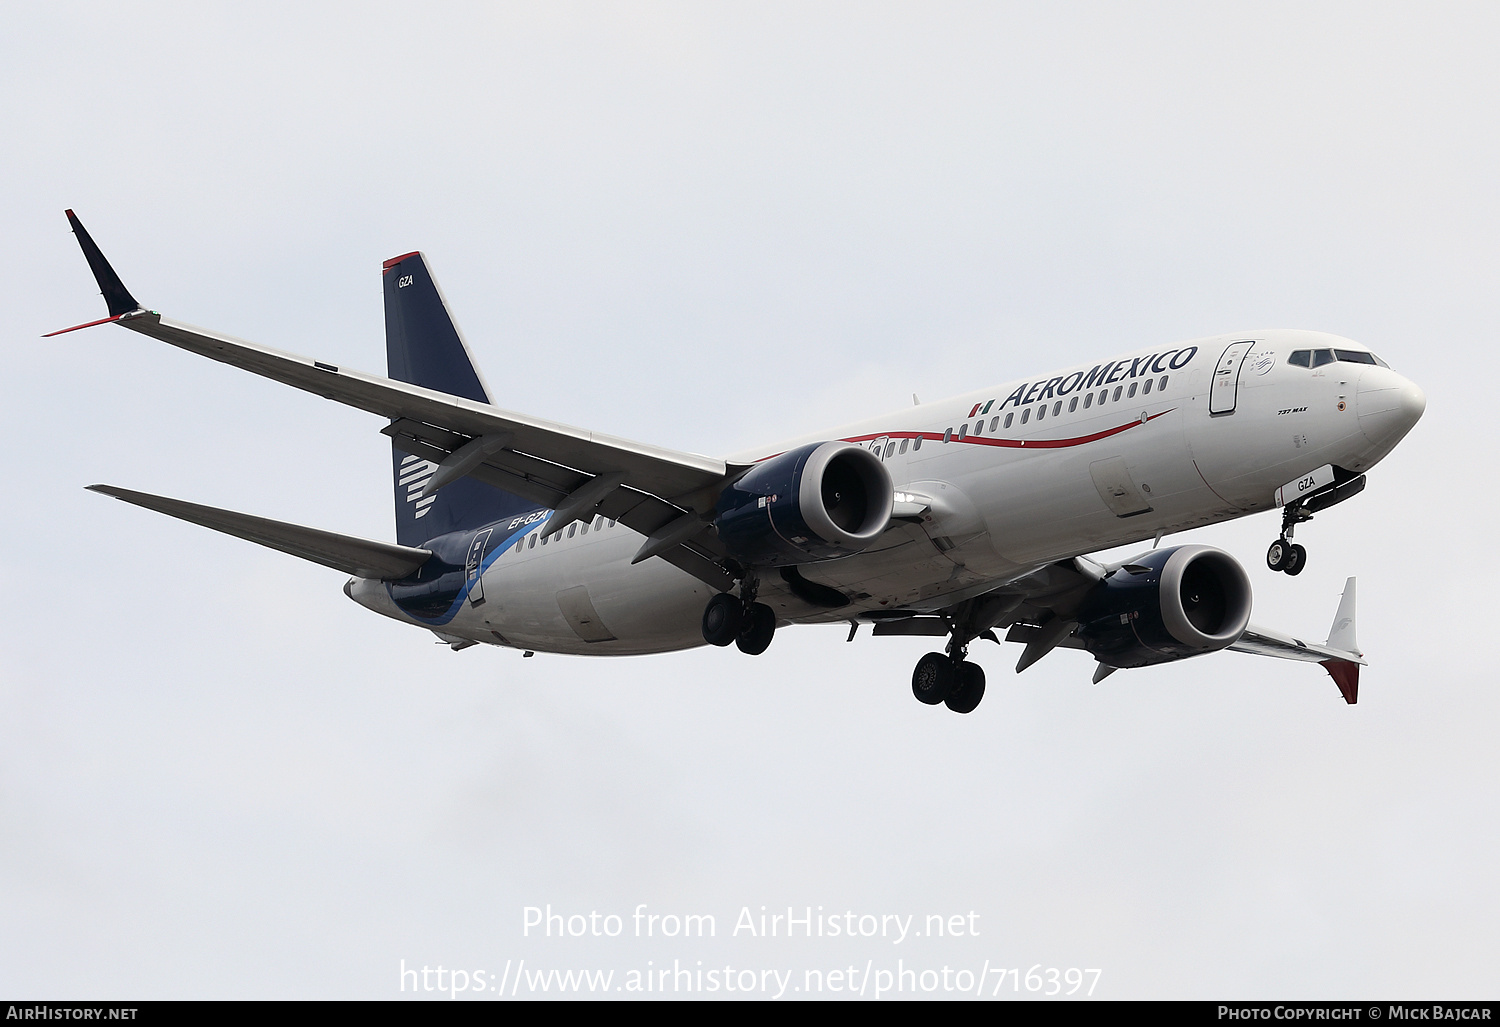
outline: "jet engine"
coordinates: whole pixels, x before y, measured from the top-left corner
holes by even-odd
[[[776,566],[831,559],[859,553],[875,541],[889,524],[895,494],[889,473],[875,453],[846,442],[822,442],[800,447],[760,462],[721,493],[717,506],[716,529],[732,556],[749,566]]]
[[[1186,545],[1149,552],[1116,569],[1097,584],[1079,608],[1077,634],[1086,649],[1105,665],[1123,668],[1148,666],[1220,650],[1238,641],[1248,626],[1252,602],[1251,585],[1243,567],[1226,552],[1204,545]]]

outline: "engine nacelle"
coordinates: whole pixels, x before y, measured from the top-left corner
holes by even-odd
[[[1243,567],[1226,552],[1204,545],[1186,545],[1152,551],[1111,573],[1092,590],[1079,609],[1077,633],[1088,651],[1104,664],[1122,668],[1148,666],[1220,650],[1238,641],[1248,626],[1252,603],[1251,585]]]
[[[787,565],[848,556],[862,551],[881,535],[889,523],[894,501],[893,481],[880,459],[868,450],[842,441],[810,444],[762,461],[722,492],[717,505],[716,529],[732,556],[749,566]]]

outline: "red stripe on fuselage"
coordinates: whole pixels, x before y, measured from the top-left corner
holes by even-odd
[[[975,444],[1005,448],[1067,448],[1082,445],[1109,437],[1126,431],[1172,412],[1175,407],[1149,416],[1144,420],[1135,420],[1110,429],[1084,436],[1061,439],[1039,439],[1027,440],[969,435],[962,438],[951,437],[949,441],[954,443]],[[851,437],[840,440],[851,443],[868,442],[878,438],[901,439],[920,439],[942,443],[944,435],[940,433],[913,431],[890,431]],[[758,463],[782,454],[776,453],[754,461]]]
[[[1067,448],[1085,444],[1118,434],[1172,412],[1174,408],[1150,415],[1143,421],[1138,419],[1116,427],[1088,435],[1061,439],[1014,439],[991,436],[967,435],[963,438],[951,437],[949,442],[984,445],[1006,448]],[[924,432],[888,432],[852,437],[841,440],[853,443],[865,442],[884,437],[896,439],[921,437],[925,440],[943,441],[943,434]]]

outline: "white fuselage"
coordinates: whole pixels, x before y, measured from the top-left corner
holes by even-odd
[[[1273,508],[1277,487],[1326,464],[1362,474],[1388,453],[1419,417],[1425,400],[1417,387],[1385,366],[1340,360],[1315,367],[1292,366],[1286,358],[1296,350],[1369,352],[1348,340],[1316,332],[1277,330],[1214,337],[1135,353],[905,409],[736,456],[740,462],[754,462],[809,442],[845,440],[879,452],[899,496],[929,509],[920,524],[899,522],[862,554],[800,567],[803,576],[854,597],[850,605],[831,611],[802,602],[774,575],[763,576],[759,596],[784,624],[845,621],[879,610],[936,610],[1007,583],[1048,563]],[[704,645],[700,622],[713,588],[658,558],[631,565],[643,536],[602,518],[549,535],[545,514],[491,555],[477,590],[439,630],[440,636],[549,652],[608,655],[660,652]],[[353,599],[383,614],[431,628],[398,609],[380,581],[355,578],[346,589]]]

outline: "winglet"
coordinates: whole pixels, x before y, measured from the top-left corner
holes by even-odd
[[[1328,648],[1337,649],[1358,657],[1362,656],[1356,638],[1356,578],[1348,578],[1326,645]],[[1333,678],[1346,702],[1351,705],[1357,702],[1359,667],[1357,663],[1341,660],[1326,660],[1321,662]]]
[[[73,211],[69,209],[65,212],[107,304],[110,316],[117,317],[142,307],[129,292]]]
[[[142,308],[124,285],[73,211],[69,209],[65,213],[108,307],[110,317],[47,334],[44,338],[83,328],[116,320],[123,316]]]
[[[1350,577],[1347,581],[1326,645],[1358,656],[1362,655],[1356,640],[1355,624],[1356,604],[1356,578]]]
[[[1347,703],[1352,705],[1357,703],[1357,699],[1360,665],[1349,661],[1335,660],[1320,661],[1333,679]]]

